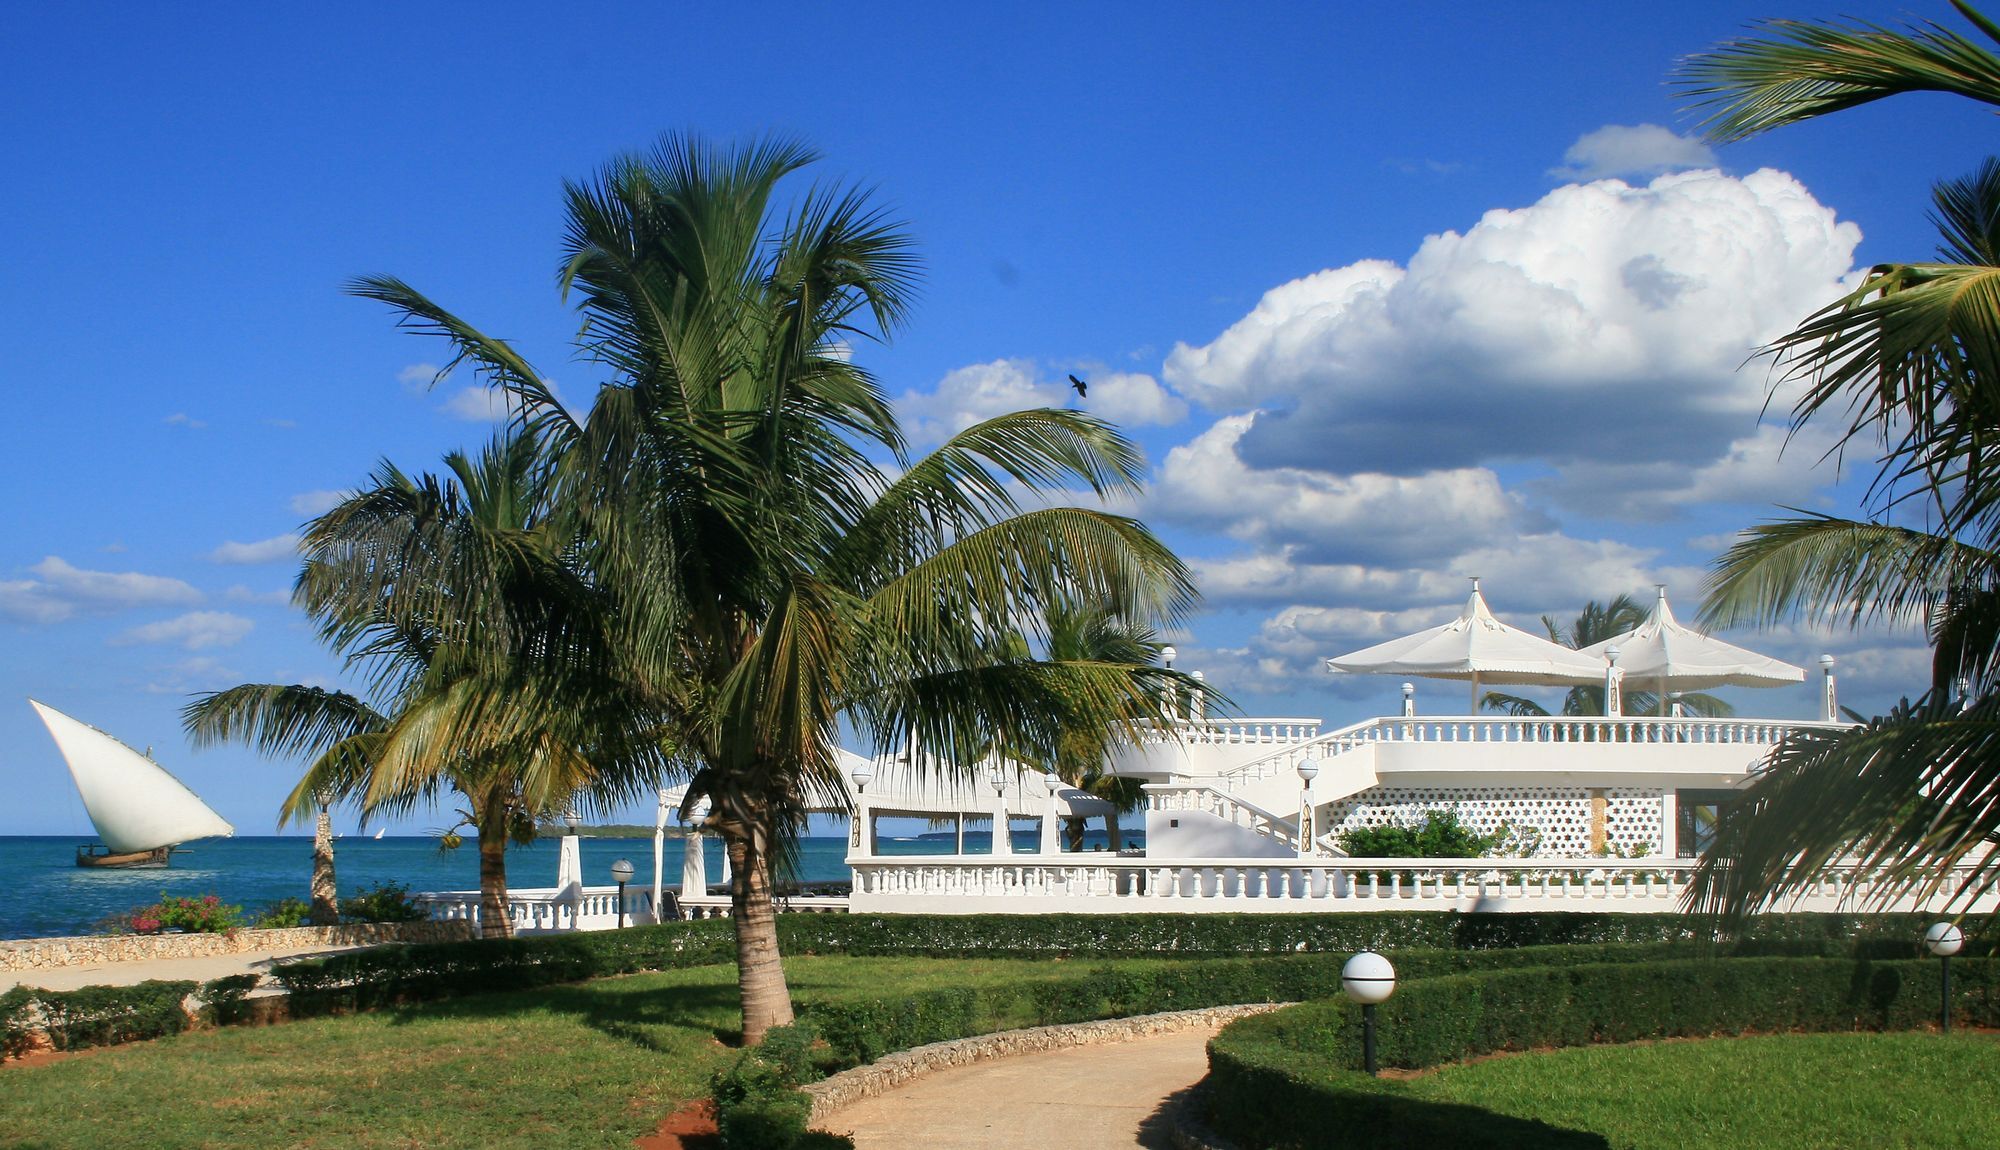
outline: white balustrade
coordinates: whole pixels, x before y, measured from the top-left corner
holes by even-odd
[[[1408,909],[1419,910],[1675,912],[1681,909],[1695,865],[1694,859],[1345,859],[1331,860],[1209,859],[994,860],[988,855],[941,858],[880,858],[854,862],[851,907],[855,912],[1030,913],[1055,910],[1105,913],[1148,910],[1329,912]],[[1843,868],[1767,909],[1785,911],[1942,913],[1965,906],[1944,895],[1926,896],[1916,883],[1887,884],[1856,867]],[[2000,893],[1989,891],[1972,900],[1970,908],[1987,913],[2000,907]],[[1942,891],[1955,891],[1967,870],[1947,874]]]
[[[539,934],[616,929],[620,923],[617,887],[584,887],[581,892],[509,891],[508,916],[517,934]],[[421,893],[412,897],[431,919],[479,922],[481,897],[477,890]],[[656,922],[650,889],[629,885],[625,894],[625,921],[628,926],[644,925]],[[726,896],[709,895],[676,900],[683,914],[691,919],[729,917],[730,899]],[[777,899],[780,911],[839,912],[847,910],[847,899],[836,897],[781,897]]]

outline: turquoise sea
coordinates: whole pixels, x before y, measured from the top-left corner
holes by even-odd
[[[94,840],[76,836],[0,836],[0,878],[7,896],[0,900],[0,939],[85,934],[107,918],[159,900],[162,894],[200,896],[212,893],[252,914],[284,897],[307,898],[311,859],[310,836],[250,836],[198,841],[176,851],[170,868],[102,871],[74,866],[76,848]],[[336,841],[336,875],[341,896],[391,881],[417,891],[477,888],[477,843],[470,839],[456,851],[441,851],[434,836],[368,838],[349,835]],[[651,886],[652,840],[585,837],[581,844],[586,884],[610,885],[610,864],[623,857],[635,864],[635,886]],[[844,837],[804,838],[795,881],[802,884],[846,884],[849,880]],[[508,882],[521,889],[554,885],[560,843],[552,836],[508,850]],[[882,854],[942,854],[953,849],[949,833],[879,839]],[[663,881],[676,888],[681,874],[682,842],[667,840]],[[721,876],[721,843],[712,837],[706,841],[710,880]],[[991,846],[989,832],[967,830],[967,851],[981,854]],[[1019,852],[1036,850],[1036,834],[1017,830],[1012,838]],[[1086,850],[1102,842],[1102,833],[1092,832]]]

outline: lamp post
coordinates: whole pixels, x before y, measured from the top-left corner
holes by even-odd
[[[862,845],[864,825],[869,818],[864,797],[866,785],[872,780],[873,774],[871,767],[864,763],[856,766],[850,774],[855,787],[855,809],[851,820],[850,835],[850,853]]]
[[[1414,693],[1416,688],[1412,682],[1405,682],[1401,684],[1402,698],[1402,717],[1414,717],[1415,713]]]
[[[996,763],[989,772],[989,780],[996,797],[991,853],[996,856],[1012,854],[1010,818],[1005,796],[1007,776],[1003,768]]]
[[[1044,773],[1042,781],[1047,793],[1047,803],[1040,831],[1039,852],[1043,862],[1053,861],[1055,855],[1060,854],[1060,826],[1057,803],[1057,795],[1063,781],[1055,771],[1051,770]]]
[[[610,869],[618,888],[618,928],[623,929],[626,925],[626,888],[635,871],[633,863],[627,859],[621,858],[613,863]]]
[[[581,815],[573,808],[565,811],[563,818],[568,834],[573,835],[577,834],[582,823]]]
[[[1940,958],[1941,968],[1941,998],[1940,1025],[1941,1033],[1949,1034],[1951,1009],[1950,970],[1950,957],[1961,950],[1964,939],[1963,931],[1956,925],[1949,922],[1938,922],[1927,928],[1924,937],[1924,942],[1929,951]]]
[[[1342,969],[1342,988],[1349,998],[1362,1004],[1364,1026],[1363,1035],[1365,1071],[1373,1077],[1378,1069],[1376,1050],[1376,1005],[1390,998],[1395,988],[1395,971],[1389,960],[1380,954],[1370,951],[1363,951],[1351,957]]]
[[[1821,656],[1818,661],[1824,675],[1823,696],[1823,719],[1828,722],[1836,722],[1839,717],[1834,669],[1836,662],[1835,657],[1829,653]]]
[[[1297,772],[1302,782],[1302,793],[1299,817],[1297,853],[1302,858],[1310,855],[1314,836],[1312,792],[1312,782],[1319,772],[1318,762],[1309,757],[1298,763]]]

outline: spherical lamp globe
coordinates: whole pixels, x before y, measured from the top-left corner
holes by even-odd
[[[615,861],[610,868],[614,882],[622,884],[630,881],[635,872],[634,864],[629,860],[621,858]]]
[[[1393,993],[1396,981],[1394,968],[1388,959],[1379,953],[1364,951],[1353,955],[1342,968],[1342,988],[1352,1000],[1365,1005],[1373,1005],[1387,1000]]]
[[[1940,922],[1934,924],[1927,929],[1924,936],[1924,942],[1931,954],[1941,957],[1947,957],[1958,953],[1963,946],[1964,936],[1962,931],[1957,925],[1947,922]]]

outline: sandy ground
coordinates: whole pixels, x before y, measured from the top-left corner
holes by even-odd
[[[1073,1048],[984,1062],[935,1074],[896,1090],[836,1112],[824,1124],[827,1129],[852,1135],[859,1150],[902,1150],[919,1145],[930,1150],[974,1150],[1029,1147],[1038,1150],[1114,1150],[1135,1146],[1152,1150],[1169,1145],[1159,1115],[1168,1097],[1197,1083],[1207,1072],[1206,1045],[1214,1030],[1191,1030],[1116,1044]]]
[[[319,946],[242,952],[218,956],[105,963],[26,970],[0,970],[0,993],[19,984],[54,990],[68,990],[93,985],[130,985],[150,979],[206,981],[225,976],[251,972],[266,974],[275,963],[296,958],[326,955],[365,947],[330,947]],[[275,993],[280,989],[267,978],[256,993]]]

